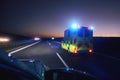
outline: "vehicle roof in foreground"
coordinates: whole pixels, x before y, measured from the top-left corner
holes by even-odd
[[[5,73],[6,74],[8,73],[4,71],[11,71],[22,76],[24,76],[30,79],[31,80],[40,80],[40,76],[39,76],[31,70],[30,69],[28,66],[23,63],[12,57],[8,57],[7,53],[5,51],[1,50],[0,51],[0,68],[1,70],[0,71],[4,73],[1,74]],[[12,74],[8,74],[8,76],[10,75]]]

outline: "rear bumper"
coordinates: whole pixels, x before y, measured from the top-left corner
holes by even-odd
[[[89,52],[89,50],[82,50],[78,51],[78,54],[93,54],[93,50],[92,52]]]
[[[90,52],[87,50],[81,50],[76,53],[81,54],[85,53],[88,54]]]

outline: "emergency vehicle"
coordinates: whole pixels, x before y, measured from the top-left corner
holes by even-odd
[[[85,53],[93,53],[93,29],[95,28],[91,27],[79,26],[80,25],[73,24],[73,25],[69,27],[71,28],[66,29],[64,32],[64,36],[61,46],[63,49],[67,50],[72,53],[74,54]]]

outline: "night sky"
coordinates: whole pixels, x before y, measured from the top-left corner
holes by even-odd
[[[62,37],[63,35],[64,30],[68,28],[68,24],[69,25],[73,23],[78,23],[81,25],[90,26],[94,26],[95,28],[94,32],[94,36],[99,36],[116,37],[120,37],[120,1],[118,0],[4,0],[2,1],[0,0],[0,32],[6,32],[18,34],[22,35],[35,36],[49,37],[53,36],[58,37]]]

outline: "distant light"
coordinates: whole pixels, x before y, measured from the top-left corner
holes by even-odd
[[[54,40],[56,38],[53,37],[50,39]]]
[[[37,41],[41,39],[39,37],[35,37],[34,40]]]
[[[92,26],[89,28],[92,30],[94,30],[94,27]]]
[[[0,42],[9,42],[10,40],[10,38],[0,37]]]

